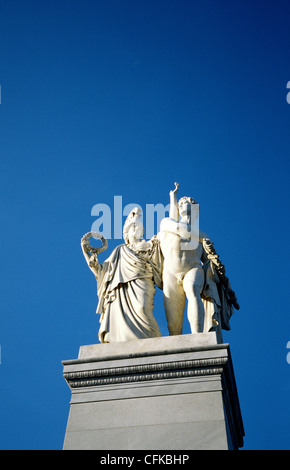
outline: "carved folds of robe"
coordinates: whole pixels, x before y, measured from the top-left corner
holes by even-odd
[[[162,289],[162,256],[158,240],[153,236],[150,250],[139,253],[134,252],[127,245],[119,245],[105,262],[99,266],[99,272],[97,278],[99,303],[96,312],[101,315],[99,335],[100,342],[113,342],[162,336],[153,314],[153,304],[155,292],[155,284]]]

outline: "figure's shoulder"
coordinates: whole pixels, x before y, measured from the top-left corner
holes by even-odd
[[[120,255],[120,254],[124,249],[126,246],[125,244],[121,244],[114,248],[107,260],[109,260],[111,261]]]

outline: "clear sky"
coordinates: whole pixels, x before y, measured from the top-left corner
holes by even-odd
[[[38,1],[2,0],[0,4],[0,132],[1,282],[0,448],[5,449],[62,449],[69,407],[70,391],[63,378],[61,360],[77,358],[79,345],[96,343],[98,329],[96,283],[83,258],[79,239],[89,231],[94,220],[90,212],[95,204],[104,203],[113,208],[114,196],[122,196],[123,204],[167,204],[174,181],[180,182],[180,194],[194,197],[200,203],[200,226],[215,242],[241,306],[231,319],[232,330],[223,336],[231,348],[245,430],[245,449],[289,449],[289,416],[290,366],[287,362],[287,344],[290,339],[289,290],[289,194],[290,106],[286,100],[290,69],[289,1],[259,0],[50,0]],[[156,293],[155,314],[164,335],[168,335],[162,304],[162,292]],[[109,250],[100,256],[101,261],[123,240],[109,240]],[[190,333],[186,320],[183,332]]]

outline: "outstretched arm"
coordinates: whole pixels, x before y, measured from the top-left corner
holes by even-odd
[[[179,219],[179,215],[177,199],[177,193],[179,186],[179,184],[175,182],[175,189],[170,191],[169,196],[170,194],[170,206],[169,217],[174,220],[178,221]]]
[[[178,224],[179,216],[178,206],[177,199],[177,193],[179,185],[179,184],[175,182],[175,189],[170,191],[169,196],[170,194],[170,202],[169,217],[164,218],[161,220],[160,227],[160,233],[164,233],[167,232],[171,233],[175,235],[178,235],[178,230],[179,222]]]
[[[93,253],[92,255],[89,250],[89,245],[87,241],[82,239],[81,244],[82,251],[86,261],[89,267],[97,279],[100,270],[100,266],[97,258],[97,254]]]

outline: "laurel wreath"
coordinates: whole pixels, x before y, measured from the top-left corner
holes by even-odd
[[[104,236],[98,232],[88,232],[82,237],[81,242],[82,246],[88,251],[94,254],[98,254],[104,251],[108,248],[108,243]],[[89,240],[89,239],[93,237],[96,238],[100,240],[101,240],[102,244],[100,247],[94,247],[90,245]]]

